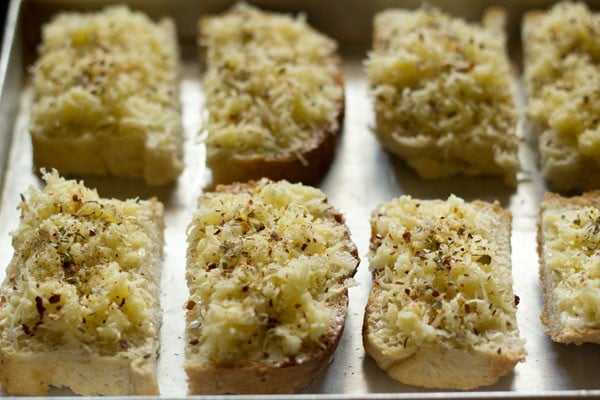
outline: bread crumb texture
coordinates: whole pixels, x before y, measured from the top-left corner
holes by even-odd
[[[529,97],[528,115],[541,126],[544,131],[539,139],[542,164],[549,172],[551,181],[558,179],[559,188],[568,188],[583,179],[576,174],[591,170],[600,170],[600,88],[600,42],[596,39],[600,33],[600,14],[591,12],[584,3],[562,2],[557,4],[544,14],[532,15],[530,23],[526,23],[524,34],[525,52],[525,66],[524,79]],[[571,164],[578,172],[574,173],[564,166],[562,174],[568,173],[569,177],[565,180],[553,177],[553,168],[558,168],[562,164]],[[595,186],[599,185],[596,178]]]
[[[339,68],[335,55],[336,43],[313,29],[305,21],[304,16],[293,17],[286,15],[264,12],[241,2],[224,15],[202,18],[200,29],[200,44],[207,68],[203,80],[208,116],[204,127],[208,134],[206,142],[210,152],[234,152],[239,155],[272,155],[300,153],[314,138],[315,133],[339,131],[340,106],[343,102],[343,88],[340,83]]]
[[[373,277],[373,286],[366,312],[364,336],[369,348],[377,348],[377,352],[370,352],[382,368],[388,370],[409,361],[423,351],[433,348],[437,349],[426,362],[426,378],[412,377],[406,382],[429,387],[470,388],[492,383],[525,357],[524,342],[520,337],[516,323],[516,308],[519,300],[512,290],[510,247],[510,222],[499,205],[480,202],[468,203],[452,195],[447,201],[433,200],[416,200],[406,195],[381,205],[373,212],[371,248],[368,257]],[[510,360],[508,369],[491,378],[485,375],[492,364],[505,358]],[[452,367],[444,366],[445,356],[454,352],[463,357],[463,362]],[[468,365],[475,353],[488,360],[479,370]]]
[[[582,335],[586,330],[595,332],[595,341],[600,343],[600,202],[597,197],[600,192],[595,192],[595,201],[588,201],[584,204],[570,203],[568,198],[562,198],[562,203],[556,201],[557,197],[546,197],[542,206],[541,218],[542,246],[543,262],[548,274],[547,281],[546,295],[551,304],[546,305],[552,315],[547,323],[551,331],[551,336],[558,341],[582,342],[575,337],[578,330]]]
[[[357,252],[341,215],[328,204],[325,195],[317,189],[299,184],[261,180],[254,186],[218,187],[216,192],[206,193],[199,199],[198,210],[189,229],[187,282],[190,290],[190,299],[187,305],[187,356],[217,366],[239,366],[263,363],[270,365],[287,365],[301,363],[328,346],[328,342],[340,334],[346,314],[346,293],[358,264]]]
[[[100,199],[96,191],[88,189],[80,183],[63,179],[54,172],[43,174],[47,184],[42,191],[31,188],[21,204],[21,224],[13,234],[14,255],[7,269],[7,276],[0,293],[0,340],[4,349],[41,352],[59,348],[92,352],[101,355],[128,354],[128,349],[156,340],[160,325],[160,316],[158,300],[160,269],[148,261],[149,255],[162,252],[153,242],[154,236],[162,237],[162,225],[144,226],[157,219],[162,220],[162,205],[155,201]]]
[[[403,158],[422,178],[433,179],[459,174],[473,175],[488,174],[503,176],[508,183],[515,184],[515,176],[519,166],[516,130],[518,114],[515,107],[513,74],[505,49],[505,34],[497,22],[502,20],[502,14],[490,13],[490,23],[484,25],[472,24],[445,14],[431,7],[422,7],[416,11],[390,10],[379,13],[374,20],[374,47],[365,64],[375,104],[376,120],[376,133],[387,149]]]
[[[100,12],[90,13],[65,12],[59,14],[43,27],[38,59],[32,68],[34,98],[29,129],[33,136],[48,139],[97,140],[114,141],[143,138],[148,151],[170,154],[174,176],[163,178],[171,180],[181,171],[181,143],[183,131],[178,93],[179,57],[174,25],[167,19],[155,23],[142,13],[133,11],[124,6],[112,6]],[[153,181],[151,176],[145,180]]]

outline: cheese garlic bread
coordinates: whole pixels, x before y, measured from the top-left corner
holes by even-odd
[[[405,160],[424,179],[439,179],[459,174],[470,175],[500,175],[509,184],[516,184],[516,173],[519,168],[517,126],[518,115],[515,105],[515,80],[506,51],[503,10],[495,9],[489,10],[484,17],[483,25],[470,24],[429,7],[423,7],[415,11],[392,9],[381,12],[374,17],[373,51],[369,55],[366,66],[374,101],[376,120],[375,134],[385,148]]]
[[[224,15],[203,17],[199,24],[200,48],[205,69],[203,81],[208,117],[205,124],[208,166],[212,169],[213,183],[243,182],[263,177],[315,184],[324,176],[333,158],[344,112],[344,93],[341,60],[336,51],[336,43],[308,25],[302,17],[295,17],[262,11],[241,2]]]
[[[257,182],[217,187],[216,191],[203,194],[199,199],[198,208],[188,231],[188,250],[187,279],[190,295],[187,305],[185,369],[187,373],[190,394],[253,393],[292,393],[304,388],[330,362],[343,330],[347,313],[348,294],[347,290],[359,262],[357,252],[341,214],[329,205],[324,194],[319,189],[283,181],[275,182],[264,179]]]
[[[371,247],[368,256],[373,277],[373,284],[366,309],[363,331],[363,338],[366,351],[389,376],[403,383],[431,388],[454,389],[471,389],[494,383],[525,358],[524,344],[519,335],[516,318],[517,299],[512,290],[510,238],[511,214],[498,205],[478,201],[467,203],[452,195],[447,201],[435,200],[418,200],[403,196],[378,207],[373,213]]]
[[[551,193],[546,193],[541,204],[538,238],[539,247],[540,273],[545,302],[541,320],[548,327],[546,332],[555,342],[580,344],[584,342],[600,343],[600,191],[592,191],[576,197],[567,198]]]
[[[91,175],[139,178],[151,185],[161,185],[176,180],[183,167],[182,153],[183,131],[178,93],[179,53],[174,24],[168,18],[155,23],[142,14],[120,6],[93,13],[66,12],[59,14],[43,27],[39,56],[32,69],[34,97],[29,128],[33,145],[34,163],[37,168],[56,168],[61,174],[80,176]]]
[[[156,372],[161,321],[159,293],[163,238],[163,205],[156,201],[101,199],[95,190],[88,189],[80,183],[63,179],[55,172],[43,174],[47,186],[42,191],[31,188],[21,204],[21,224],[13,234],[14,254],[8,266],[5,280],[0,289],[0,383],[9,394],[30,395],[45,395],[50,386],[70,388],[74,393],[86,395],[158,395]]]
[[[583,2],[560,2],[548,11],[531,11],[523,17],[522,41],[524,52],[524,81],[529,99],[528,114],[536,126],[542,174],[552,189],[563,191],[574,189],[600,189],[600,77],[600,40],[600,13],[593,13]]]

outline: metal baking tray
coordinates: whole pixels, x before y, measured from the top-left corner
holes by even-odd
[[[589,344],[579,346],[555,344],[546,336],[539,318],[542,300],[539,284],[535,237],[539,202],[545,189],[537,167],[534,141],[522,122],[520,130],[522,170],[517,188],[506,187],[495,178],[456,178],[433,182],[421,180],[402,163],[382,150],[371,131],[373,114],[366,76],[362,63],[370,46],[372,17],[375,12],[390,7],[418,7],[422,1],[302,0],[261,0],[253,3],[266,9],[305,14],[311,24],[338,40],[343,57],[346,92],[346,119],[336,158],[321,186],[333,205],[344,213],[362,259],[356,278],[359,285],[350,289],[350,307],[344,334],[330,366],[304,391],[289,398],[479,398],[600,397],[600,346]],[[364,351],[361,337],[362,319],[371,281],[366,258],[370,234],[369,217],[376,205],[403,193],[418,198],[445,198],[452,192],[466,199],[496,200],[513,212],[512,255],[515,293],[520,296],[518,321],[522,336],[526,339],[527,359],[495,385],[471,392],[437,391],[403,385],[390,379]],[[149,188],[138,182],[96,178],[84,180],[88,186],[97,187],[101,195],[120,198],[157,196],[166,206],[166,243],[161,292],[164,319],[161,334],[162,345],[159,366],[159,382],[162,395],[170,398],[185,397],[187,392],[186,378],[182,368],[183,360],[184,305],[187,295],[184,276],[186,239],[185,232],[198,196],[211,177],[204,164],[205,149],[198,135],[201,128],[203,99],[196,46],[196,22],[200,15],[220,11],[230,6],[232,1],[204,0],[155,1],[131,0],[125,2],[157,19],[167,15],[175,19],[182,49],[183,66],[181,88],[185,134],[185,170],[175,185],[159,188]],[[0,248],[0,280],[4,279],[6,266],[12,254],[10,232],[17,228],[19,195],[32,185],[41,188],[41,181],[33,171],[31,145],[27,129],[32,96],[28,67],[35,58],[41,25],[59,10],[99,9],[110,2],[94,0],[10,0],[0,62]],[[551,1],[513,1],[495,2],[508,9],[511,56],[519,70],[519,23],[521,15],[526,9],[547,7]],[[428,0],[431,4],[470,20],[477,20],[490,1],[469,0],[450,2]],[[70,396],[69,391],[53,389],[51,395]],[[0,396],[8,395],[0,389]]]

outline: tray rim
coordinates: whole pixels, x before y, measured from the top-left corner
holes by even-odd
[[[600,389],[588,390],[574,390],[554,390],[539,392],[490,391],[448,392],[439,391],[423,392],[415,392],[347,394],[340,393],[275,395],[238,395],[234,398],[251,400],[268,398],[309,400],[322,398],[329,399],[351,400],[358,399],[441,399],[445,398],[458,399],[491,399],[502,398],[519,399],[600,397]],[[5,104],[9,104],[11,110],[19,105],[21,92],[17,91],[16,97],[11,91],[14,87],[21,88],[25,80],[23,76],[26,66],[22,65],[23,60],[22,49],[23,45],[19,36],[21,14],[24,3],[52,3],[52,1],[36,0],[9,0],[8,8],[5,22],[4,33],[0,58],[0,104],[3,108],[1,115],[7,112]],[[10,123],[0,125],[0,193],[4,193],[5,176],[15,120],[10,118]],[[167,393],[152,398],[166,397],[176,399],[198,398],[209,399],[230,399],[231,396],[222,395],[216,396],[182,396],[172,397]],[[52,396],[61,399],[81,398],[81,396]],[[11,79],[11,74],[19,73],[16,79]],[[0,391],[0,398],[4,397],[4,392]],[[4,207],[0,197],[0,208]],[[368,267],[363,264],[362,268]]]

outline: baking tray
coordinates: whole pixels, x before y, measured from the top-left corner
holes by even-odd
[[[539,318],[542,302],[537,272],[536,229],[539,202],[545,189],[536,164],[534,143],[522,120],[520,125],[522,170],[517,188],[506,187],[495,178],[456,178],[433,182],[421,180],[402,163],[382,150],[371,131],[374,120],[366,76],[362,64],[370,45],[372,16],[375,12],[391,6],[412,8],[420,6],[420,1],[377,1],[265,0],[252,3],[271,10],[306,14],[311,24],[338,40],[344,60],[346,92],[346,119],[336,158],[321,186],[333,205],[343,212],[362,260],[356,278],[359,285],[350,289],[349,313],[344,334],[330,366],[303,392],[289,398],[481,398],[600,397],[600,346],[589,344],[579,346],[555,344],[546,336]],[[370,233],[369,216],[377,204],[402,194],[409,194],[417,198],[446,198],[451,192],[467,199],[497,200],[513,212],[512,255],[515,293],[521,298],[517,316],[522,336],[526,339],[527,359],[496,384],[476,391],[466,392],[428,390],[401,384],[390,379],[364,351],[361,337],[362,319],[371,281],[366,258]],[[204,165],[205,149],[200,136],[203,98],[196,48],[196,21],[200,15],[220,11],[230,6],[232,2],[211,0],[149,1],[124,1],[155,19],[168,15],[176,20],[183,58],[181,94],[185,132],[185,170],[175,185],[153,189],[132,181],[97,178],[84,180],[88,186],[97,187],[101,195],[120,198],[157,196],[166,206],[166,241],[161,292],[164,319],[161,334],[162,345],[159,366],[159,381],[162,397],[186,397],[187,387],[183,366],[184,305],[187,295],[184,276],[186,239],[185,234],[197,198],[210,179],[210,173]],[[33,62],[40,35],[40,26],[59,10],[99,9],[109,1],[45,0],[12,0],[8,12],[0,62],[0,225],[0,281],[5,278],[5,268],[13,252],[9,233],[18,226],[20,195],[30,186],[41,187],[42,183],[33,170],[31,144],[27,130],[32,94],[27,67]],[[518,27],[521,15],[526,9],[548,7],[549,1],[519,1],[495,2],[509,10],[510,49],[518,71],[519,63]],[[451,2],[429,0],[429,3],[470,20],[478,19],[483,9],[493,2],[471,0]],[[53,389],[51,395],[70,396],[69,391]],[[239,396],[247,398],[261,398],[265,396]]]

